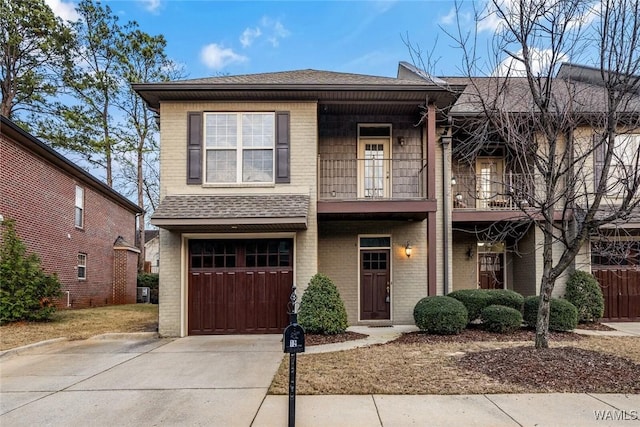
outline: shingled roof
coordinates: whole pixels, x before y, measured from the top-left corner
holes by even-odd
[[[270,195],[174,195],[166,196],[151,218],[151,223],[162,228],[184,230],[193,227],[205,228],[209,230],[226,231],[283,230],[293,231],[306,229],[310,199],[309,195],[289,194],[272,194]]]
[[[444,85],[432,79],[411,77],[398,78],[306,69],[301,70],[227,76],[221,76],[165,82],[145,83],[136,83],[131,86],[147,103],[151,108],[158,109],[162,101],[216,100],[223,101],[231,101],[304,100],[318,102],[328,101],[351,102],[405,102],[416,105],[427,98],[443,107],[450,105],[455,99],[455,94],[461,92],[462,88]]]

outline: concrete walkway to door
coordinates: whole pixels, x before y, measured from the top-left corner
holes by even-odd
[[[91,339],[83,341],[61,342],[20,351],[0,359],[0,426],[41,426],[46,425],[73,426],[102,425],[143,426],[158,425],[249,426],[258,412],[283,356],[280,335],[238,336],[199,336],[171,340],[152,337],[145,339]]]

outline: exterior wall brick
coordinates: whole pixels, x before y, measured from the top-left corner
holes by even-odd
[[[358,239],[360,235],[370,235],[391,236],[391,298],[392,304],[391,323],[396,324],[413,324],[413,310],[417,302],[423,297],[427,296],[427,254],[424,239],[426,235],[426,222],[359,221],[337,222],[332,221],[320,223],[319,252],[319,271],[332,279],[338,288],[347,310],[349,324],[368,323],[377,323],[373,321],[361,322],[358,317],[359,305],[359,265]],[[413,249],[412,257],[407,258],[404,249],[407,241],[411,242]]]
[[[317,104],[313,102],[287,102],[275,103],[248,102],[240,103],[208,102],[166,102],[161,105],[161,199],[167,195],[182,194],[302,194],[311,196],[306,230],[295,233],[295,282],[301,295],[312,277],[318,271],[317,215],[316,211],[317,201],[316,171],[317,155]],[[291,182],[287,184],[276,184],[268,186],[256,186],[246,185],[234,186],[186,185],[186,157],[187,113],[194,111],[288,111],[290,115],[290,168]],[[184,336],[187,332],[187,273],[182,256],[186,252],[181,234],[160,230],[160,318],[159,332],[164,336]],[[216,234],[214,238],[233,238],[239,235],[231,234]],[[191,232],[188,237],[198,236]],[[266,233],[255,237],[271,235]]]
[[[119,235],[129,242],[135,242],[135,213],[103,195],[92,186],[91,182],[78,179],[3,134],[0,139],[0,213],[6,219],[14,219],[18,237],[25,243],[28,253],[36,253],[40,258],[43,269],[49,274],[56,273],[61,283],[64,295],[56,304],[61,308],[77,308],[106,305],[113,303],[114,243]],[[84,225],[82,229],[75,227],[75,192],[76,184],[84,189]],[[77,275],[78,253],[86,253],[86,280],[78,280]],[[135,262],[133,262],[133,273],[128,276],[132,281],[135,292]]]

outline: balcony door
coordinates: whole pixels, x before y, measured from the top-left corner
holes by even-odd
[[[388,198],[390,195],[390,140],[387,138],[360,138],[358,146],[358,198]]]
[[[503,194],[503,184],[504,159],[495,157],[479,157],[476,162],[477,190],[477,208],[482,209],[486,209],[490,207],[499,207],[507,202]]]

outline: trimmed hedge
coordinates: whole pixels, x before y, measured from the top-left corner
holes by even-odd
[[[489,301],[489,305],[497,305],[509,307],[514,309],[520,312],[523,310],[524,298],[522,295],[512,290],[506,289],[498,289],[494,290],[487,290],[488,297]]]
[[[558,331],[569,331],[575,329],[578,323],[578,309],[571,303],[564,299],[552,298],[550,302],[550,309],[549,330]],[[527,326],[535,328],[536,327],[540,296],[531,296],[524,299],[524,321]]]
[[[522,312],[524,297],[520,294],[514,291],[506,289],[498,289],[494,290],[482,289],[465,289],[451,292],[448,296],[456,299],[464,304],[468,312],[469,323],[481,317],[482,310],[491,305],[500,305],[512,308]]]
[[[347,327],[347,315],[345,307],[338,290],[334,283],[327,276],[320,274],[316,274],[311,280],[302,297],[298,314],[298,323],[303,326],[306,332],[311,333],[330,335],[335,334],[344,333]]]
[[[491,305],[482,310],[481,317],[483,329],[491,332],[502,333],[510,333],[520,328],[522,324],[523,318],[522,313],[518,310],[511,307],[500,305]]]
[[[578,270],[571,274],[566,286],[565,298],[574,305],[575,305],[578,311],[578,318],[579,322],[596,322],[604,315],[604,299],[601,288],[599,284],[594,276],[586,272]]]
[[[486,290],[482,289],[463,289],[449,293],[448,296],[461,302],[465,307],[468,313],[468,322],[471,322],[479,318],[483,309],[489,305],[489,297]]]
[[[446,296],[430,296],[422,299],[418,302],[414,308],[414,320],[416,325],[419,329],[433,334],[448,335],[459,334],[466,326],[468,322],[468,313],[463,303],[453,298]]]

